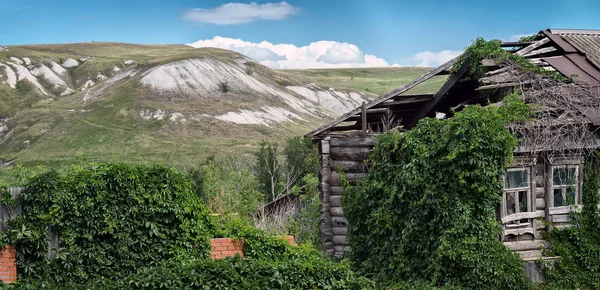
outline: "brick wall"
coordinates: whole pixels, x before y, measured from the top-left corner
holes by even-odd
[[[226,257],[233,257],[237,254],[243,257],[244,255],[243,248],[244,244],[241,240],[229,238],[215,238],[211,240],[211,244],[212,248],[211,253],[211,259],[214,260],[218,259],[222,259]],[[291,245],[295,246],[297,245],[294,240],[294,236],[286,236],[282,238],[287,240]]]
[[[3,249],[0,250],[0,280],[6,284],[16,281],[17,276],[16,263],[15,265],[16,259],[16,249],[12,246],[8,245]]]

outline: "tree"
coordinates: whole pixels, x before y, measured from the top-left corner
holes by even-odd
[[[278,197],[280,192],[281,166],[281,162],[278,157],[278,147],[276,143],[272,143],[263,140],[260,144],[258,153],[256,153],[257,171],[259,189],[265,196],[268,201],[272,201]]]

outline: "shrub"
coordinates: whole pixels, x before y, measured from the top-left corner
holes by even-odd
[[[176,260],[191,257],[208,258],[211,249],[209,239],[214,230],[207,211],[196,196],[189,179],[174,170],[159,166],[136,166],[121,164],[94,164],[83,167],[74,167],[66,175],[51,171],[39,175],[30,180],[18,198],[24,209],[23,214],[8,224],[12,233],[9,238],[17,249],[17,264],[20,281],[39,280],[61,283],[72,281],[83,282],[95,275],[118,278],[134,272],[138,267],[155,265],[164,260],[172,259]],[[55,229],[60,237],[60,247],[53,251],[55,259],[48,259],[48,227]]]
[[[219,83],[219,89],[222,93],[226,93],[230,91],[231,88],[230,87],[229,83],[226,81],[224,81]]]
[[[469,106],[450,119],[440,120],[429,118],[421,120],[415,128],[403,134],[394,131],[379,135],[370,161],[372,165],[360,189],[351,188],[345,180],[347,193],[343,201],[345,214],[349,222],[351,251],[350,259],[364,273],[368,273],[378,281],[393,283],[418,280],[425,281],[434,286],[458,284],[469,288],[518,289],[529,288],[530,282],[524,274],[522,260],[498,240],[501,228],[494,216],[502,193],[502,182],[501,177],[511,160],[516,140],[504,126],[511,121],[525,120],[530,108],[515,95],[508,97],[504,107],[491,107]]]

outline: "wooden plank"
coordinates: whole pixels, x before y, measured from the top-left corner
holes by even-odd
[[[504,245],[508,247],[510,250],[515,251],[538,250],[541,247],[547,248],[551,245],[548,241],[542,240],[535,240],[531,241],[522,241],[508,242],[504,242]]]
[[[545,53],[554,52],[552,51],[557,51],[557,48],[550,46],[551,47],[547,47],[532,51],[523,55],[525,57],[529,57]]]
[[[458,56],[430,71],[418,77],[412,81],[392,91],[387,93],[368,103],[366,106],[367,109],[375,106],[391,98],[399,95],[407,91],[429,79],[450,68],[460,56]],[[315,129],[304,136],[311,137],[315,137],[320,134],[330,129],[334,126],[342,122],[351,116],[355,115],[361,111],[361,107],[358,107],[331,121],[325,124],[320,127]]]
[[[372,151],[372,148],[358,147],[333,147],[330,149],[330,153],[332,160],[339,161],[362,161],[367,159]]]
[[[361,161],[335,161],[331,162],[331,170],[338,172],[340,168],[343,172],[352,173],[363,173],[367,171],[367,169],[365,163]]]
[[[430,111],[434,108],[445,95],[466,73],[470,67],[470,60],[464,64],[457,73],[449,78],[440,89],[428,103],[415,115],[411,121],[405,128],[410,129],[416,125],[419,120],[428,115]]]
[[[520,85],[530,83],[530,81],[525,81],[520,83],[514,82],[502,83],[490,85],[481,86],[476,89],[476,91],[480,91],[482,90],[498,88],[511,87],[519,86]]]
[[[380,108],[398,105],[411,104],[420,103],[429,101],[433,98],[433,94],[429,94],[431,95],[424,95],[417,97],[412,97],[396,98],[392,101],[387,101],[374,106],[374,108]]]
[[[363,101],[361,108],[361,113],[362,123],[361,121],[362,127],[362,131],[363,137],[366,137],[367,129],[367,120],[366,103]]]
[[[536,260],[542,257],[542,250],[530,250],[526,251],[522,251],[518,252],[521,258],[522,259],[526,261],[532,260]]]
[[[544,217],[546,213],[542,210],[538,210],[540,211],[530,212],[517,213],[509,215],[508,215],[502,218],[501,220],[503,224],[513,221],[524,219],[529,219],[533,218]]]
[[[571,212],[572,211],[580,211],[582,207],[578,206],[563,206],[561,207],[550,207],[549,210],[549,215],[567,214]]]
[[[549,38],[545,37],[524,48],[520,50],[515,53],[517,55],[522,56],[534,50],[535,49],[540,47],[545,44],[549,42],[550,40]]]
[[[329,202],[332,207],[341,207],[342,205],[342,199],[341,195],[337,195],[333,196],[333,195],[329,197]]]
[[[534,229],[531,227],[527,228],[519,229],[512,229],[508,230],[508,229],[504,231],[504,235],[519,235],[530,234],[534,235]]]
[[[506,72],[512,69],[512,67],[508,66],[509,67],[505,67],[498,69],[490,71],[485,74],[486,76],[490,76]]]
[[[373,138],[331,138],[330,142],[330,146],[335,147],[373,147],[374,145]]]
[[[536,199],[537,198],[543,198],[545,195],[545,189],[543,187],[539,187],[539,186],[535,188]]]
[[[322,140],[321,143],[321,153],[324,154],[329,154],[330,152],[330,141],[328,140]]]
[[[337,252],[348,252],[352,249],[348,246],[334,246],[334,250]]]
[[[551,218],[553,223],[570,223],[571,221],[571,219],[568,214],[559,214],[555,215],[552,215]]]

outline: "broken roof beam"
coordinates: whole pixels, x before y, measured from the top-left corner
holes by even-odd
[[[528,46],[527,46],[520,50],[514,53],[517,55],[522,56],[532,51],[537,48],[538,48],[547,43],[551,41],[550,40],[548,37],[545,37],[540,40],[536,41],[532,44]]]
[[[411,89],[429,79],[450,68],[460,56],[458,56],[430,71],[418,77],[412,81],[394,90],[383,95],[372,101],[367,104],[367,109],[375,106],[388,100],[393,97],[397,96]],[[334,126],[344,121],[351,116],[361,112],[361,107],[358,107],[325,124],[320,127],[315,129],[304,136],[311,137],[315,137],[320,134],[328,130]]]
[[[523,55],[523,57],[529,57],[546,53],[557,51],[558,49],[554,47],[550,46],[551,47],[547,47],[536,50],[534,50],[528,53]]]
[[[534,41],[517,42],[519,41],[515,42],[503,42],[499,45],[502,47],[517,47],[517,46],[521,47],[530,45],[536,42]]]
[[[372,107],[377,108],[378,108],[396,105],[407,104],[411,104],[429,101],[433,98],[433,94],[428,94],[424,95],[414,95],[400,96],[392,101],[387,101],[379,104],[375,106]]]
[[[410,129],[416,125],[418,121],[428,115],[429,113],[439,102],[454,85],[465,75],[471,66],[472,59],[471,58],[465,63],[464,63],[457,73],[451,76],[448,80],[442,87],[426,105],[419,111],[408,125],[407,128]]]

